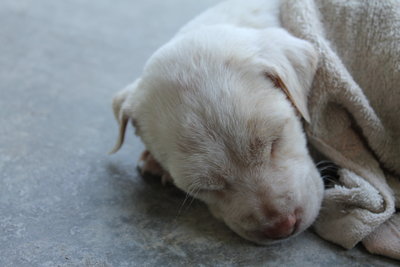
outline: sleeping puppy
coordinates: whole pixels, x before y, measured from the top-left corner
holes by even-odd
[[[308,153],[301,120],[310,121],[307,109],[307,94],[317,66],[317,55],[310,43],[293,37],[279,26],[279,1],[250,0],[246,1],[237,0],[224,2],[200,15],[180,30],[174,38],[154,53],[145,66],[142,77],[116,95],[113,100],[113,109],[120,126],[119,138],[113,153],[122,145],[127,124],[130,120],[148,150],[142,156],[144,171],[163,176],[163,180],[170,179],[179,188],[192,196],[205,202],[214,216],[222,220],[235,232],[246,239],[263,245],[298,234],[310,226],[318,214],[323,193],[323,183],[318,171]]]

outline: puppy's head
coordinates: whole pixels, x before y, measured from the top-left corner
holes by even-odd
[[[226,26],[213,26],[179,36],[156,52],[146,65],[143,76],[130,87],[114,97],[114,110],[121,127],[119,140],[123,140],[126,122],[132,120],[139,135],[148,149],[173,179],[176,186],[208,204],[211,211],[216,217],[221,219],[234,231],[245,238],[261,244],[265,244],[297,234],[311,225],[318,213],[321,202],[323,189],[321,178],[306,149],[306,141],[301,125],[301,117],[309,121],[306,99],[308,90],[316,68],[316,53],[310,44],[291,36],[282,29],[257,30],[243,29]]]

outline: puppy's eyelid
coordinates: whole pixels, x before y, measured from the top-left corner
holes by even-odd
[[[212,191],[219,191],[224,189],[224,186],[218,185],[210,185],[212,186],[208,186],[208,187],[203,189],[203,190]]]
[[[215,191],[219,191],[223,190],[227,187],[227,183],[225,178],[221,175],[216,175],[218,176],[214,176],[211,178],[204,178],[207,182],[200,187],[200,191],[206,192],[208,191],[210,192]]]

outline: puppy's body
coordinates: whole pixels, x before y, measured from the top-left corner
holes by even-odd
[[[252,0],[244,2],[236,0],[222,3],[199,16],[182,28],[172,40],[157,51],[147,62],[142,77],[115,97],[113,103],[115,114],[121,125],[120,146],[127,121],[132,120],[147,149],[179,188],[207,203],[213,215],[225,221],[228,226],[244,238],[263,244],[301,232],[311,224],[317,215],[321,201],[323,189],[321,179],[306,149],[306,142],[298,114],[309,120],[306,104],[307,93],[316,68],[316,54],[310,44],[291,36],[279,26],[279,1]]]

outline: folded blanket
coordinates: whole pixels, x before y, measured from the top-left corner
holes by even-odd
[[[319,236],[349,249],[361,241],[369,252],[385,255],[400,260],[400,216],[394,210],[399,207],[400,183],[400,1],[362,0],[283,0],[281,8],[281,20],[285,28],[297,37],[305,39],[314,44],[320,55],[319,68],[315,77],[309,99],[309,108],[312,122],[305,127],[311,145],[340,167],[338,184],[326,191],[320,215],[314,226]]]

